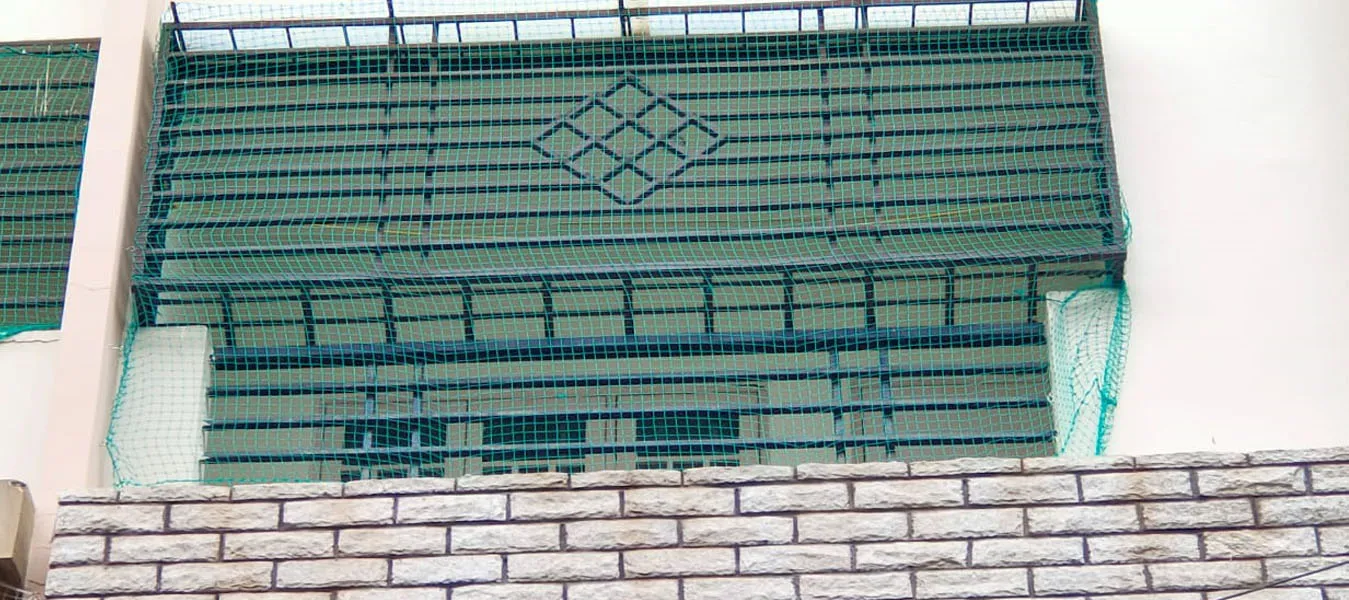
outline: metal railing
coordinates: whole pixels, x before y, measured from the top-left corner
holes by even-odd
[[[177,3],[171,3],[165,28],[173,34],[176,49],[184,51],[204,50],[188,38],[195,34],[227,34],[229,46],[210,49],[240,51],[240,33],[264,31],[281,33],[285,39],[262,47],[247,43],[248,49],[297,48],[296,31],[337,30],[332,45],[350,46],[466,43],[465,27],[494,26],[499,30],[477,41],[509,41],[719,33],[795,32],[828,30],[1026,24],[1042,21],[1080,21],[1089,18],[1090,0],[827,0],[751,3],[713,3],[658,7],[636,6],[634,0],[616,0],[614,8],[575,10],[400,16],[390,0],[386,17],[250,19],[246,17],[195,21],[182,19]],[[525,25],[552,25],[527,33]],[[701,32],[697,21],[705,21]],[[419,29],[410,35],[409,28]]]

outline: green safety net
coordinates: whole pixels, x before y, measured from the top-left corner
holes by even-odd
[[[1101,453],[1119,385],[1129,316],[1122,278],[1128,232],[1114,166],[1097,24],[1092,5],[1075,1],[879,2],[670,8],[602,1],[475,3],[379,1],[270,6],[178,4],[165,18],[136,257],[132,326],[109,442],[120,483],[354,480],[374,478]]]
[[[17,45],[0,43],[0,340],[30,330],[58,329],[60,325],[79,181],[97,57],[96,45],[63,43]]]

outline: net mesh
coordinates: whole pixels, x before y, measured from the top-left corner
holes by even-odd
[[[134,281],[135,311],[109,442],[120,483],[340,480],[476,474],[1097,453],[1104,449],[1129,320],[1122,279],[1127,230],[1114,169],[1096,24],[1089,4],[1056,1],[665,8],[603,2],[403,3],[382,1],[274,6],[179,5],[166,17]]]
[[[46,44],[0,45],[0,340],[24,331],[59,328],[61,316],[81,165],[97,56],[97,49],[84,44]]]

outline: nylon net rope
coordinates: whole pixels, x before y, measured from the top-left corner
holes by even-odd
[[[1099,43],[1092,7],[1069,1],[667,7],[599,2],[377,2],[261,6],[177,4],[165,19],[134,279],[134,311],[109,443],[121,484],[339,480],[511,473],[1100,453],[1116,396],[1128,319],[1122,276],[1127,229],[1114,170]]]
[[[0,43],[0,340],[25,331],[55,329],[60,326],[78,187],[98,50],[87,45],[62,43],[13,45]]]

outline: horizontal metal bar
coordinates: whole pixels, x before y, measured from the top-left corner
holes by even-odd
[[[72,234],[65,234],[63,235],[0,235],[0,247],[9,246],[21,246],[26,245],[71,243],[73,238]]]
[[[1038,299],[1022,294],[956,298],[903,298],[891,300],[849,301],[784,304],[776,303],[730,306],[714,306],[709,309],[701,306],[652,308],[612,309],[497,312],[474,312],[470,317],[476,322],[506,319],[520,319],[614,317],[630,314],[637,316],[650,316],[688,314],[729,314],[755,312],[774,312],[825,309],[847,309],[880,308],[902,306],[965,305],[1022,303]],[[396,324],[461,320],[468,316],[457,311],[451,314],[423,314],[403,316],[335,317],[318,317],[303,319],[231,319],[227,325],[235,328],[252,327],[275,327],[299,325],[328,326],[379,323],[392,323]],[[523,291],[516,289],[510,293],[543,293],[539,290]],[[231,300],[231,304],[237,306],[240,302]],[[695,289],[692,285],[682,289]]]
[[[575,218],[754,213],[780,211],[829,210],[848,208],[863,208],[878,209],[911,206],[943,206],[1056,203],[1098,199],[1112,192],[1108,190],[1080,191],[1050,191],[1023,195],[987,196],[958,195],[934,197],[847,198],[838,200],[753,203],[726,205],[703,205],[647,207],[643,205],[615,208],[533,209],[529,208],[492,210],[456,211],[313,213],[303,214],[252,214],[244,216],[230,216],[150,218],[143,221],[143,226],[151,230],[182,230],[219,228],[356,224],[379,223],[427,223],[503,219]]]
[[[668,93],[663,95],[676,102],[745,99],[774,99],[855,94],[903,94],[907,93],[995,91],[1033,87],[1056,88],[1088,85],[1096,81],[1090,77],[1004,78],[996,81],[962,81],[876,85],[826,85]],[[291,131],[279,127],[325,128],[368,128],[375,125],[383,128],[497,126],[512,126],[548,123],[553,117],[518,117],[456,118],[445,116],[434,119],[409,120],[388,118],[375,121],[336,124],[322,123],[279,125],[190,125],[161,127],[164,132],[199,132],[222,134],[250,131],[278,133]],[[445,101],[428,101],[427,105],[449,106],[512,105],[539,103],[577,103],[590,95],[570,95],[539,97],[522,96],[516,97],[453,98]],[[735,120],[745,113],[710,113],[699,113],[699,118],[708,121]],[[453,79],[447,75],[428,75],[431,81]],[[235,78],[224,80],[236,83],[258,81],[254,79]],[[885,111],[883,106],[872,111]],[[898,112],[893,114],[923,114]],[[319,132],[330,129],[312,129]]]
[[[374,186],[349,186],[340,188],[314,187],[299,189],[274,189],[214,192],[155,192],[153,198],[174,202],[191,202],[245,200],[318,198],[394,195],[461,194],[601,191],[599,184],[586,182],[564,183],[511,183],[386,185]],[[837,183],[933,179],[941,178],[1063,174],[1098,172],[1111,166],[1106,163],[1084,161],[1072,164],[1054,164],[1020,168],[985,168],[892,172],[870,170],[847,172],[839,170],[822,174],[786,174],[760,177],[688,178],[661,181],[657,189],[677,189],[825,183]]]
[[[11,138],[0,138],[0,150],[31,150],[49,148],[68,148],[83,147],[85,142],[84,138],[30,138],[15,137]]]
[[[207,464],[240,464],[294,462],[339,461],[368,464],[397,464],[434,462],[452,458],[500,456],[515,460],[554,456],[558,454],[618,454],[622,453],[699,454],[731,453],[748,450],[881,447],[926,447],[1021,444],[1043,444],[1053,442],[1055,433],[1051,431],[1024,433],[998,432],[977,436],[843,436],[826,438],[788,439],[665,440],[641,442],[616,442],[510,445],[488,445],[457,447],[388,448],[241,452],[208,452],[203,461]]]
[[[31,273],[63,273],[67,271],[69,267],[68,262],[28,262],[24,263],[6,263],[0,264],[0,274],[7,275]]]
[[[721,355],[869,350],[878,349],[969,348],[1033,345],[1043,343],[1043,327],[1039,324],[938,327],[783,331],[774,333],[723,333],[530,339],[463,342],[425,342],[289,347],[217,347],[211,361],[219,370],[242,370],[411,364],[426,364],[710,356]]]
[[[227,299],[214,296],[186,298],[166,297],[158,299],[159,306],[184,306],[214,304],[227,301],[234,305],[258,303],[386,299],[441,299],[462,296],[462,290],[456,286],[433,286],[430,290],[416,288],[356,289],[347,292],[344,287],[308,289],[296,293],[297,286],[279,284],[261,296],[234,295]],[[786,274],[794,278],[793,285],[810,285],[901,282],[942,281],[952,279],[958,282],[1015,277],[1025,277],[1025,273],[989,272],[956,273],[900,272],[890,271],[871,272],[870,278],[845,272],[829,276],[813,271]],[[651,291],[704,290],[706,285],[701,281],[688,278],[671,280],[651,279],[633,281],[630,287],[634,291]],[[1036,269],[1037,277],[1097,277],[1111,273],[1110,267],[1057,269],[1041,266]],[[755,276],[743,279],[723,275],[712,280],[713,289],[727,287],[782,287],[784,283]],[[629,287],[619,280],[601,281],[586,285],[569,284],[565,287],[554,289],[554,293],[621,292]],[[502,287],[498,285],[473,290],[474,297],[543,293],[538,282],[520,282],[523,287]],[[798,308],[814,308],[849,305],[853,303],[820,303],[798,302],[793,305]],[[444,320],[446,315],[419,315],[391,318],[395,320]],[[920,299],[877,300],[877,307],[889,302],[927,302]],[[985,300],[995,302],[998,296],[971,297],[963,301]],[[337,323],[336,318],[330,320],[315,317],[313,323]],[[474,317],[486,316],[490,318],[497,313],[474,313]],[[582,311],[555,311],[558,316]],[[281,290],[291,290],[292,294],[275,294]],[[370,317],[382,323],[385,317]],[[714,307],[715,311],[735,307]]]
[[[87,113],[81,114],[32,114],[10,113],[0,113],[0,124],[58,122],[81,121],[87,121],[89,117]],[[0,83],[0,91],[14,91],[5,89],[6,84]]]
[[[550,249],[599,246],[609,247],[672,243],[726,243],[740,241],[780,241],[823,238],[885,237],[924,234],[970,234],[1093,230],[1108,226],[1113,222],[1108,219],[1083,219],[1079,220],[1019,221],[923,222],[887,225],[762,229],[738,229],[602,235],[544,237],[463,238],[415,241],[411,240],[376,243],[343,243],[298,245],[248,246],[189,248],[152,248],[144,250],[144,257],[156,260],[187,260],[250,257],[313,255],[328,256],[401,252],[418,252],[542,248]],[[0,243],[12,243],[4,238],[0,238]]]
[[[36,297],[14,298],[0,298],[0,309],[7,310],[19,310],[33,308],[50,308],[63,306],[64,300],[64,296],[56,296],[52,297]]]
[[[31,161],[33,162],[0,162],[0,174],[46,173],[78,170],[82,168],[82,163],[78,161],[48,162]]]
[[[182,31],[197,30],[222,30],[299,28],[306,27],[399,26],[432,24],[602,18],[645,17],[666,15],[707,14],[776,11],[813,11],[817,10],[901,7],[923,5],[1016,4],[1025,5],[1028,0],[911,0],[897,1],[855,0],[811,0],[803,1],[708,5],[685,5],[654,7],[630,7],[622,10],[612,9],[571,10],[424,16],[329,18],[247,21],[172,22],[164,24],[165,29]]]
[[[93,81],[92,77],[88,79],[71,80],[53,79],[45,79],[29,82],[10,80],[0,81],[0,91],[29,91],[63,89],[76,89],[87,88],[92,89]]]
[[[565,410],[493,411],[435,414],[391,414],[375,416],[339,416],[299,418],[210,419],[204,428],[208,431],[276,430],[311,428],[355,427],[395,427],[441,426],[456,423],[479,423],[512,418],[525,418],[557,422],[592,420],[632,419],[665,416],[757,415],[848,414],[863,412],[919,412],[973,410],[1006,410],[1048,408],[1048,400],[1041,397],[1012,398],[899,400],[887,402],[830,403],[773,405],[744,403],[703,405],[581,409]]]
[[[858,379],[886,377],[901,378],[960,377],[999,375],[1030,375],[1047,373],[1048,363],[1010,363],[1006,364],[977,364],[913,367],[875,367],[791,370],[770,370],[745,372],[658,373],[533,377],[528,376],[380,382],[325,382],[277,384],[254,386],[211,386],[209,396],[219,398],[355,394],[382,394],[419,391],[456,391],[509,390],[658,385],[677,385]],[[719,410],[794,410],[787,406],[769,406],[736,404]],[[485,418],[507,416],[511,413],[495,412],[463,414],[461,420],[476,420],[475,414]],[[277,423],[278,419],[218,421],[224,423]],[[701,405],[676,410],[681,411],[714,410]],[[536,416],[550,413],[531,409],[521,415]],[[839,410],[839,404],[828,404],[824,410]],[[326,419],[343,419],[356,417],[326,417]],[[576,414],[575,410],[558,414]],[[894,402],[884,405],[893,409]]]
[[[869,269],[885,269],[1041,264],[1073,262],[1122,261],[1125,257],[1125,247],[1118,245],[1086,249],[1020,251],[1016,252],[888,253],[878,253],[865,256],[851,255],[804,259],[781,259],[770,262],[736,260],[651,264],[635,263],[537,268],[403,272],[380,272],[341,274],[293,274],[283,275],[136,277],[134,287],[143,292],[184,292],[307,286],[365,286],[470,283],[503,283],[529,281],[580,281],[622,279],[628,277],[676,277],[724,274],[777,273],[808,270],[818,272]]]
[[[68,196],[73,198],[76,196],[77,190],[70,188],[30,187],[22,188],[0,188],[0,198],[19,197],[19,198],[37,196]],[[47,183],[45,182],[33,182],[36,183]]]
[[[206,181],[230,178],[247,179],[251,178],[351,176],[418,173],[432,174],[470,172],[553,170],[561,167],[558,161],[540,158],[536,160],[510,161],[486,157],[474,162],[458,160],[441,162],[425,157],[419,161],[390,161],[380,164],[321,164],[257,167],[253,168],[165,169],[154,174],[157,179],[173,181],[189,180]],[[719,154],[687,160],[688,168],[716,166],[859,160],[941,156],[978,156],[1017,153],[1087,150],[1100,148],[1105,141],[1092,139],[1074,142],[1030,144],[975,144],[918,148],[822,152]],[[6,167],[0,166],[0,174]]]
[[[941,52],[897,56],[764,60],[757,57],[750,60],[695,62],[673,62],[666,64],[625,64],[600,66],[572,65],[561,67],[514,68],[457,68],[451,66],[433,71],[403,71],[333,75],[321,73],[302,75],[243,76],[245,82],[302,82],[364,84],[373,83],[401,83],[475,80],[534,79],[563,76],[650,74],[673,75],[684,74],[691,75],[745,73],[785,73],[826,69],[854,69],[899,66],[948,66],[1033,63],[1092,59],[1090,50],[1032,49],[1012,47],[1004,51],[951,53],[944,47]],[[208,81],[227,88],[241,77],[214,77],[182,77],[166,81],[165,86],[199,86]],[[178,104],[164,105],[167,110],[190,110],[199,106],[228,106],[220,104]],[[234,59],[260,56],[236,51],[220,51],[221,55]],[[457,53],[458,47],[438,45],[427,48],[437,53]],[[212,52],[191,52],[192,63],[200,62]],[[409,51],[405,46],[392,51],[385,49],[384,53],[407,56]],[[468,101],[477,98],[463,92],[450,98]],[[264,102],[245,105],[282,106],[286,104]],[[295,52],[314,53],[315,49],[307,48]],[[269,49],[263,56],[272,57],[273,50]],[[443,60],[437,56],[429,56],[429,60]],[[361,52],[353,48],[346,52]],[[482,97],[488,101],[496,97]]]
[[[13,222],[33,222],[73,220],[75,213],[74,203],[72,198],[71,207],[67,210],[29,211],[18,210],[0,211],[0,223]]]
[[[885,139],[910,136],[1063,131],[1093,127],[1100,122],[1095,119],[1048,123],[1018,124],[977,121],[968,124],[902,128],[877,128],[854,130],[807,129],[803,131],[777,132],[772,130],[751,134],[728,134],[720,137],[721,145],[754,143],[759,142],[868,139]],[[535,148],[533,140],[449,141],[428,141],[309,144],[295,145],[287,144],[258,146],[254,152],[246,145],[181,148],[171,144],[162,144],[157,147],[158,156],[168,157],[230,155],[290,155],[302,153],[339,154],[350,152],[418,151],[474,149],[494,150]],[[434,127],[427,122],[404,122],[397,125],[405,128]],[[852,113],[865,111],[839,110],[829,112],[831,116],[847,116]],[[942,147],[936,146],[914,151],[941,151]]]

